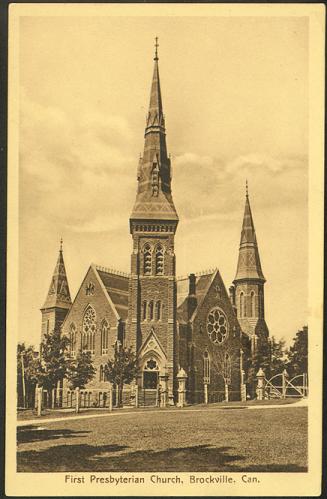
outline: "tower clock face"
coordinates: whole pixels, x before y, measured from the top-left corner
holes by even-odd
[[[207,332],[210,339],[214,344],[219,345],[224,343],[228,336],[228,331],[229,327],[226,315],[224,313],[219,307],[214,307],[209,311],[207,318]]]

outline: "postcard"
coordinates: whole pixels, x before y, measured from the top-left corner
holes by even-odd
[[[322,420],[324,70],[325,6],[315,4],[39,4],[11,4],[9,11],[9,87],[8,230],[6,494],[14,496],[318,496],[321,490]]]

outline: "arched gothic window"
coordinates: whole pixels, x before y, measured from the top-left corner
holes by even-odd
[[[149,319],[152,320],[154,319],[154,303],[155,302],[151,301],[149,303]]]
[[[107,321],[105,319],[102,324],[101,333],[101,354],[104,355],[108,353],[109,341],[109,331],[110,327]]]
[[[100,365],[99,372],[99,380],[104,382],[107,381],[108,381],[106,370],[106,367],[102,365]]]
[[[70,353],[72,357],[75,357],[76,355],[76,326],[73,324],[71,324],[70,329]]]
[[[149,244],[146,244],[144,247],[143,254],[144,252],[144,266],[143,270],[145,275],[151,275],[152,273],[152,253],[151,248]]]
[[[157,301],[156,304],[156,319],[157,321],[161,320],[161,301]]]
[[[164,252],[163,248],[161,244],[159,244],[156,248],[155,260],[156,274],[157,275],[163,275],[164,271]]]
[[[203,375],[203,380],[204,384],[210,384],[210,359],[208,351],[205,351],[203,355],[204,370]]]
[[[259,316],[262,317],[263,317],[264,313],[264,298],[262,290],[260,290],[259,293]]]
[[[225,383],[230,384],[231,384],[231,359],[229,354],[227,353],[225,353],[223,367],[223,373],[225,381]]]
[[[142,320],[145,321],[147,317],[147,302],[145,301],[143,301],[142,312]]]
[[[245,302],[244,301],[244,294],[242,291],[240,294],[240,318],[243,318],[245,316],[244,309]]]
[[[94,308],[89,305],[86,310],[84,316],[83,320],[82,335],[82,347],[83,351],[89,351],[93,354],[95,350],[95,342],[96,320],[96,314]]]
[[[251,316],[254,317],[256,316],[255,305],[255,294],[253,290],[251,293]]]

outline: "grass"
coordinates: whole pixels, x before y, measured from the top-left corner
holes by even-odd
[[[208,408],[243,407],[257,405],[285,405],[292,404],[299,401],[299,398],[289,398],[287,399],[274,399],[258,401],[259,400],[250,400],[243,402],[237,401],[213,403],[209,405],[201,404],[187,406],[183,409],[192,409],[210,407]],[[64,418],[67,416],[71,416],[75,414],[75,409],[67,408],[69,409],[43,409],[41,419],[60,418]],[[20,421],[28,420],[37,418],[37,411],[34,409],[20,409],[17,413],[17,420]],[[80,408],[80,414],[101,414],[108,412],[108,408],[94,408],[88,409]],[[153,407],[140,407],[138,410],[131,406],[123,409],[118,409],[114,408],[115,412],[119,410],[125,411],[154,410],[157,408]],[[173,407],[168,407],[167,410],[179,409]]]
[[[183,471],[278,472],[307,471],[307,409],[303,407],[283,407],[260,410],[256,410],[208,411],[204,408],[197,413],[185,411],[157,411],[149,413],[137,413],[98,418],[82,419],[52,423],[33,425],[18,428],[18,448],[17,461],[18,471],[28,472],[99,471],[125,471],[138,472]]]

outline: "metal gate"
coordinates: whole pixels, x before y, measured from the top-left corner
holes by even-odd
[[[268,380],[265,377],[265,394],[267,398],[279,398],[279,399],[292,397],[297,398],[303,398],[308,396],[308,379],[306,373],[294,376],[293,378],[289,379],[286,371],[284,369],[283,373],[279,373]]]

